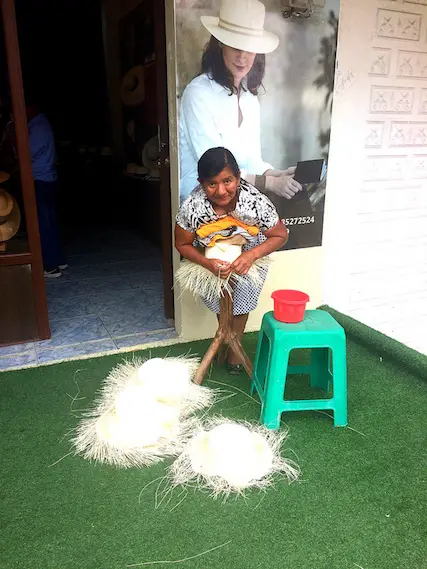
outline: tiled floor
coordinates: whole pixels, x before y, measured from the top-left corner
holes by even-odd
[[[69,248],[68,262],[70,266],[61,278],[46,282],[50,321],[52,336],[49,340],[0,348],[0,370],[62,360],[72,357],[106,352],[176,337],[172,324],[163,317],[161,252],[149,242],[143,240],[131,231],[114,234],[81,235],[74,238]]]

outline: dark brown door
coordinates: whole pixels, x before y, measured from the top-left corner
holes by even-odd
[[[154,0],[153,4],[155,29],[155,43],[157,67],[157,81],[158,99],[159,145],[160,155],[159,159],[160,171],[160,199],[161,203],[160,212],[160,219],[162,239],[162,250],[164,285],[164,305],[166,318],[174,318],[173,276],[172,259],[172,232],[171,209],[170,167],[169,146],[169,133],[167,87],[166,44],[165,1]]]
[[[38,223],[37,210],[32,172],[30,151],[22,79],[14,0],[0,0],[3,33],[14,122],[19,170],[19,176],[26,219],[27,241],[20,243],[11,239],[7,244],[6,252],[0,254],[0,300],[2,304],[0,312],[0,327],[2,331],[0,343],[17,343],[32,340],[41,340],[49,338],[50,334]]]

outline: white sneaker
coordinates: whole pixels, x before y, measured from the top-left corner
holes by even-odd
[[[63,270],[64,270],[68,269],[69,265],[67,264],[60,264],[59,266],[58,264],[58,269],[62,271]]]
[[[53,279],[61,277],[64,274],[57,268],[56,268],[49,271],[44,270],[44,277],[46,278]]]

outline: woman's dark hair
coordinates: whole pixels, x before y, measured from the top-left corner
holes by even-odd
[[[237,179],[240,175],[240,170],[233,154],[227,149],[223,147],[218,147],[216,148],[212,148],[206,151],[201,157],[198,162],[198,173],[199,181],[202,182],[212,179],[228,166]]]
[[[206,46],[202,57],[201,74],[206,73],[210,78],[214,80],[222,86],[230,91],[230,94],[236,93],[236,88],[234,85],[233,76],[226,67],[224,61],[220,42],[212,35],[210,40]],[[265,54],[257,54],[252,67],[247,76],[245,84],[242,89],[247,90],[254,95],[258,95],[258,91],[262,83],[265,72]]]

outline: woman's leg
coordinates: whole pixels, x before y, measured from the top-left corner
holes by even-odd
[[[247,322],[249,314],[241,314],[233,317],[233,329],[236,334],[237,338],[241,341],[243,337],[244,332]],[[238,358],[234,352],[230,349],[227,356],[227,363],[234,365],[242,363]]]
[[[258,284],[256,285],[247,277],[239,281],[235,287],[234,292],[234,304],[233,309],[234,313],[233,322],[233,329],[241,342],[250,312],[254,310],[257,306],[259,297],[261,293],[264,282],[267,276],[268,269],[265,267],[259,269],[258,278]],[[247,251],[265,241],[266,238],[260,233],[258,237],[255,241],[244,246],[242,250]],[[227,362],[232,365],[240,364],[242,363],[233,351],[229,350]]]
[[[249,314],[241,314],[233,317],[233,329],[236,334],[237,338],[241,341],[243,337],[244,332],[247,322]],[[235,354],[232,350],[227,348],[226,351],[226,359],[227,363],[234,365],[240,364],[242,363]],[[218,323],[219,321],[219,314],[217,314]]]

